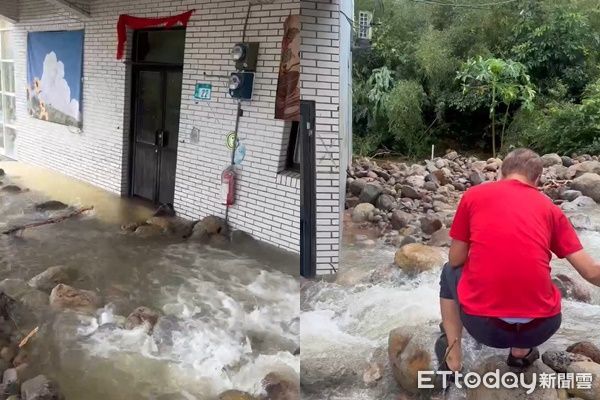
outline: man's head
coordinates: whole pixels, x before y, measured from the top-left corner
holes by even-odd
[[[543,170],[543,163],[539,155],[533,151],[525,148],[519,148],[509,153],[505,158],[502,164],[501,170],[503,178],[514,178],[518,176],[527,180],[532,185],[537,185],[539,179]]]

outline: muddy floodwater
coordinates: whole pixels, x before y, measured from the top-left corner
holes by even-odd
[[[0,280],[12,279],[7,283],[25,281],[55,265],[65,265],[77,269],[79,278],[72,286],[95,291],[102,297],[104,306],[94,314],[85,315],[68,311],[58,312],[46,308],[38,310],[41,329],[30,345],[31,367],[57,381],[66,398],[70,400],[169,399],[213,399],[226,389],[238,389],[258,395],[262,392],[261,381],[269,372],[278,372],[293,379],[299,379],[299,307],[298,258],[269,247],[249,245],[218,249],[167,236],[144,238],[122,232],[120,224],[147,219],[154,211],[141,203],[122,198],[55,173],[13,162],[1,162],[0,167],[5,170],[4,184],[11,183],[30,190],[22,193],[0,192],[0,229],[46,219],[63,211],[37,212],[34,205],[42,201],[57,200],[74,207],[94,206],[94,211],[59,223],[28,229],[17,235],[0,235]],[[127,330],[120,328],[118,323],[139,305],[158,310],[163,317],[151,337],[142,329]]]
[[[311,377],[313,385],[303,398],[316,400],[320,399],[339,400],[397,400],[400,393],[388,367],[381,382],[372,388],[366,387],[362,379],[363,365],[379,352],[386,356],[388,335],[391,330],[398,327],[412,327],[421,334],[430,337],[432,342],[439,333],[438,324],[442,321],[439,309],[439,270],[425,272],[416,277],[410,277],[399,271],[395,271],[392,279],[371,283],[365,278],[375,269],[386,268],[393,262],[396,249],[380,240],[372,247],[365,248],[349,242],[345,243],[340,270],[335,282],[328,280],[305,285],[302,292],[301,341],[303,360],[315,360],[326,354],[331,356],[330,364],[336,368],[323,367],[325,372],[336,378],[342,375],[340,371],[352,370],[355,374],[350,378],[348,373],[338,381],[334,379],[323,379],[321,383]],[[568,345],[585,340],[597,343],[600,323],[600,289],[582,281],[592,294],[590,304],[563,299],[563,325],[554,337],[540,348],[541,352],[548,349],[565,350]],[[472,339],[466,338],[464,349],[465,365],[468,370],[484,357],[494,354],[506,355],[506,351],[477,346]],[[600,231],[578,231],[583,245],[596,259],[600,261]],[[582,280],[567,262],[555,259],[552,263],[553,273],[562,273]],[[595,224],[600,223],[600,209],[595,208],[584,211]],[[455,391],[448,394],[448,399],[465,399],[465,392]],[[358,365],[362,366],[353,370]]]

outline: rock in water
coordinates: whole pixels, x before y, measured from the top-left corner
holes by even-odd
[[[420,390],[418,387],[418,375],[419,371],[433,371],[433,357],[427,349],[432,348],[431,344],[426,342],[425,335],[418,334],[418,328],[412,327],[402,327],[394,329],[390,332],[388,340],[388,354],[389,360],[392,370],[393,377],[401,388],[413,394],[419,394]]]
[[[570,352],[583,355],[589,358],[596,363],[600,363],[600,350],[597,346],[590,342],[586,341],[582,341],[574,344],[568,347],[566,351]]]
[[[586,400],[596,400],[600,399],[600,364],[588,361],[584,361],[580,362],[574,362],[567,367],[567,373],[572,373],[576,376],[579,374],[591,374],[592,379],[591,384],[589,389],[580,388],[575,384],[573,388],[568,388],[567,391],[570,395]]]
[[[591,302],[591,293],[583,284],[578,282],[574,279],[566,275],[562,274],[557,274],[552,280],[557,287],[560,291],[563,298],[570,299],[582,302],[589,303]]]
[[[253,396],[248,393],[236,390],[229,390],[225,392],[224,392],[219,395],[218,400],[258,400],[257,398]]]
[[[193,230],[192,239],[198,240],[202,243],[212,243],[214,237],[220,237],[227,241],[229,240],[229,228],[226,221],[222,218],[215,216],[207,216],[194,225]]]
[[[359,196],[360,203],[368,203],[375,204],[375,202],[381,193],[382,193],[383,189],[381,185],[377,183],[367,183],[364,187]]]
[[[544,363],[555,371],[563,373],[566,373],[568,366],[574,362],[589,361],[593,361],[585,356],[578,354],[572,353],[565,351],[547,351],[542,355],[542,359]]]
[[[555,153],[550,153],[552,154],[546,154],[542,156],[541,157],[542,162],[544,167],[549,167],[555,165],[560,165],[564,164],[562,159],[559,155]]]
[[[268,373],[263,380],[263,385],[267,395],[267,400],[300,400],[300,389],[299,382],[289,379],[277,373]]]
[[[501,377],[509,372],[519,375],[522,372],[525,383],[532,384],[533,380],[537,379],[538,384],[534,389],[533,393],[527,394],[527,388],[521,386],[517,381],[513,387],[488,388],[486,385],[481,385],[477,388],[467,390],[467,400],[557,400],[561,399],[560,395],[558,390],[553,388],[542,388],[539,384],[539,377],[541,373],[550,374],[554,374],[553,370],[538,360],[525,370],[514,369],[507,366],[505,356],[496,355],[486,359],[473,371],[481,376],[487,373],[494,373],[498,370]]]
[[[374,212],[375,208],[374,204],[368,203],[361,203],[354,208],[352,212],[352,221],[357,223],[369,221]]]
[[[135,229],[134,234],[141,237],[145,238],[149,237],[158,236],[164,234],[164,230],[160,227],[155,225],[145,224],[141,224]]]
[[[591,198],[597,203],[600,203],[600,175],[593,173],[585,173],[572,181],[571,186],[572,189],[580,191],[582,194]]]
[[[410,273],[418,273],[442,266],[444,259],[439,251],[429,246],[417,243],[411,243],[403,246],[395,253],[395,264],[404,271]]]
[[[2,187],[1,191],[9,193],[18,193],[22,192],[22,189],[19,187],[15,185],[8,185],[3,187]]]
[[[55,211],[62,210],[68,208],[68,205],[56,200],[51,200],[45,202],[39,203],[35,205],[35,209],[40,212],[51,211]]]
[[[60,400],[64,398],[60,393],[56,384],[51,381],[44,375],[39,375],[36,377],[26,381],[21,385],[21,400]]]
[[[93,291],[77,289],[64,284],[58,284],[52,291],[50,295],[50,306],[55,309],[69,309],[84,312],[92,312],[99,308],[101,304],[99,296]]]
[[[39,290],[50,293],[54,287],[60,283],[67,284],[72,284],[77,278],[77,271],[66,266],[54,266],[48,268],[43,272],[30,279],[28,285]]]
[[[141,306],[137,308],[127,317],[126,324],[126,329],[133,329],[139,326],[145,325],[147,327],[147,331],[151,334],[153,329],[157,322],[159,317],[159,313],[149,308]]]

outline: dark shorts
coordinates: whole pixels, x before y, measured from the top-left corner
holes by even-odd
[[[480,343],[493,348],[531,348],[541,345],[553,336],[561,326],[561,314],[547,318],[537,318],[528,323],[516,324],[510,324],[498,318],[468,315],[461,308],[460,313],[463,325],[472,337]],[[447,263],[443,268],[440,281],[440,298],[458,300],[457,288],[463,268],[453,268]]]

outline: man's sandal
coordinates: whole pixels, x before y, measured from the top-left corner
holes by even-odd
[[[512,349],[509,353],[507,360],[507,365],[511,367],[524,368],[528,367],[534,363],[538,358],[539,360],[540,354],[538,348],[534,346],[529,352],[526,356],[522,358],[518,358],[512,355]]]

